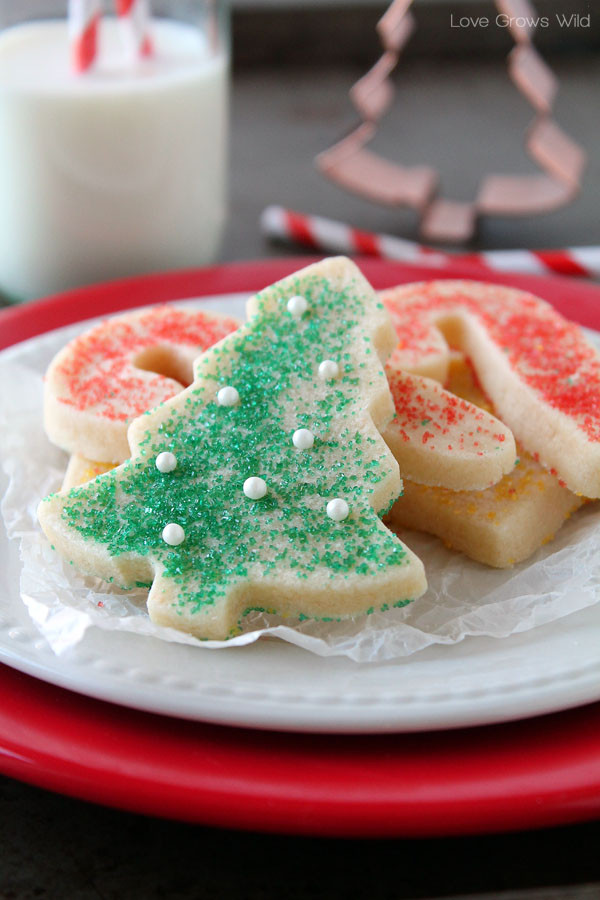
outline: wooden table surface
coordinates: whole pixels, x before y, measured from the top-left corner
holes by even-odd
[[[279,837],[223,831],[151,819],[89,805],[4,779],[0,780],[0,898],[67,898],[71,900],[238,898],[249,900],[312,898],[410,898],[470,895],[511,898],[589,900],[600,896],[600,824],[594,823],[520,834],[427,840],[345,841]],[[231,164],[231,215],[221,258],[226,261],[274,255],[283,251],[268,245],[258,231],[258,216],[266,204],[275,203],[344,220],[363,227],[416,237],[412,215],[373,207],[325,182],[312,167],[313,156],[341,135],[354,121],[345,92],[361,71],[350,66],[289,68],[273,66],[240,70],[234,83]],[[380,137],[381,150],[410,162],[426,160],[439,164],[449,189],[458,197],[468,197],[480,175],[491,167],[527,168],[519,135],[530,114],[506,81],[502,64],[483,60],[476,76],[466,61],[439,63],[414,59],[403,74],[396,107]],[[536,220],[483,222],[477,247],[558,246],[599,242],[600,174],[596,148],[599,136],[597,105],[600,59],[590,56],[554,60],[562,81],[558,112],[563,126],[589,149],[590,158],[583,193],[571,207]]]

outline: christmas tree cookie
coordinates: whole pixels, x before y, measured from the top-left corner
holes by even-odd
[[[45,499],[38,510],[41,524],[56,549],[83,571],[126,586],[149,584],[148,610],[152,621],[206,638],[223,639],[235,633],[246,612],[257,607],[296,617],[339,618],[406,603],[426,590],[423,566],[416,556],[385,528],[380,519],[401,492],[398,466],[379,433],[394,415],[382,363],[397,340],[387,314],[355,265],[338,257],[310,267],[264,290],[249,302],[249,323],[200,356],[195,365],[195,380],[189,388],[134,421],[129,428],[130,460],[83,486]]]

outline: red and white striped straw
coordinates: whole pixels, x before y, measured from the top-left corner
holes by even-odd
[[[101,16],[101,0],[69,0],[69,23],[72,63],[74,70],[79,73],[87,72],[96,62],[98,54],[98,39]],[[150,34],[150,10],[148,0],[115,0],[116,13],[127,49],[133,58],[147,57],[153,54],[153,46]]]
[[[134,57],[149,57],[154,52],[150,33],[150,12],[148,0],[116,0],[116,11],[128,48]]]
[[[545,274],[551,273],[594,278],[600,276],[600,247],[575,247],[551,250],[529,250],[523,249],[484,251],[468,254],[452,254],[439,251],[414,242],[388,235],[361,230],[340,222],[316,216],[302,214],[279,206],[268,206],[261,215],[261,228],[264,234],[271,239],[300,244],[320,251],[344,253],[349,255],[360,254],[421,265],[427,265],[435,268],[454,263],[471,263],[493,271]]]
[[[82,73],[91,68],[97,58],[98,35],[101,12],[100,0],[69,0],[69,32],[72,66],[76,72]]]

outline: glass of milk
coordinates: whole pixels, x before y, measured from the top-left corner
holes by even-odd
[[[152,3],[150,30],[153,52],[149,57],[133,57],[123,39],[122,24],[111,16],[112,2],[105,3],[99,30],[96,64],[80,75],[72,71],[66,0],[0,0],[0,295],[11,301],[27,300],[85,284],[156,271],[192,267],[212,262],[218,254],[226,217],[226,196],[229,50],[226,5],[218,0],[164,0]]]

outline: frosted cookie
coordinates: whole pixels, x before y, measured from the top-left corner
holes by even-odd
[[[387,364],[386,371],[395,407],[395,416],[384,433],[384,438],[398,461],[403,480],[410,479],[419,483],[459,490],[481,490],[497,482],[515,466],[516,449],[512,432],[494,416],[448,391],[432,379],[410,374]]]
[[[107,319],[67,344],[52,361],[45,378],[44,399],[44,425],[51,441],[71,453],[84,457],[93,465],[97,462],[121,462],[129,457],[127,428],[132,419],[174,395],[190,384],[193,376],[193,361],[203,351],[236,329],[239,324],[236,320],[211,313],[168,306],[160,306]]]
[[[400,342],[389,362],[394,369],[415,371],[445,380],[449,362],[449,345],[461,349],[472,362],[484,390],[494,404],[495,412],[511,429],[517,440],[572,491],[590,497],[600,497],[600,358],[577,325],[564,319],[547,303],[527,293],[495,285],[464,281],[437,281],[403,286],[383,292],[381,296],[395,323]]]
[[[338,618],[403,604],[423,593],[426,587],[422,562],[384,526],[379,516],[388,510],[401,488],[398,466],[378,431],[390,421],[394,410],[381,362],[397,343],[389,317],[354,264],[340,257],[311,266],[261,292],[248,303],[249,322],[196,360],[194,383],[186,390],[134,421],[128,430],[132,459],[82,487],[46,499],[39,507],[40,523],[54,547],[78,568],[124,586],[151,584],[147,607],[152,621],[207,638],[223,639],[235,632],[242,617],[256,607],[295,617]]]
[[[564,521],[585,501],[559,484],[557,478],[544,469],[520,447],[520,455],[517,467],[497,484],[483,491],[456,491],[426,486],[404,479],[404,492],[392,508],[388,521],[394,527],[405,527],[437,535],[449,546],[478,561],[494,567],[504,568],[527,559],[537,548],[550,541]],[[463,357],[452,359],[450,366],[448,390],[488,410],[492,407],[478,386],[471,370]]]

